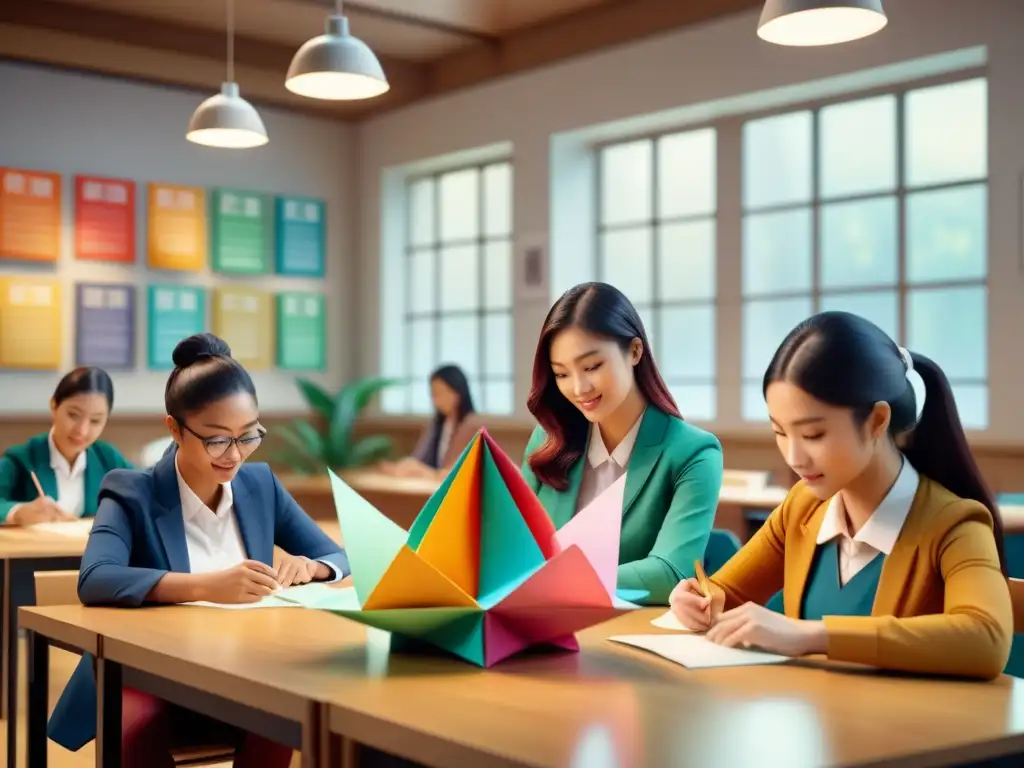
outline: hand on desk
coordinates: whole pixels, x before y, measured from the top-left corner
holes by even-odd
[[[253,560],[247,560],[229,569],[199,575],[200,585],[196,599],[202,601],[226,604],[255,602],[275,591],[279,586],[276,573],[273,568],[261,562]]]
[[[331,577],[330,569],[323,563],[311,560],[309,558],[282,553],[277,568],[277,581],[281,588],[308,583],[314,580],[325,580]]]
[[[15,525],[32,525],[38,523],[71,521],[79,519],[67,513],[51,497],[38,497],[32,501],[21,504],[7,517],[7,523]]]
[[[397,462],[384,461],[379,464],[377,469],[385,474],[398,477],[427,477],[433,474],[434,470],[412,457],[406,457]]]

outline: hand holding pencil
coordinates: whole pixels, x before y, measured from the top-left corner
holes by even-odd
[[[13,513],[9,513],[7,520],[8,524],[23,525],[32,525],[37,523],[75,520],[74,516],[68,514],[58,505],[56,501],[46,495],[34,471],[30,474],[38,495],[36,499],[17,506]]]
[[[717,600],[700,561],[694,561],[696,577],[683,580],[673,590],[669,599],[671,611],[683,625],[697,631],[705,631],[713,625],[723,606],[721,600]]]

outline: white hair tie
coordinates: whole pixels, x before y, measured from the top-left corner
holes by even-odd
[[[907,373],[909,374],[914,369],[912,356],[909,350],[900,346],[898,350],[905,367]]]

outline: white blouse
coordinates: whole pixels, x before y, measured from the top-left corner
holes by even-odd
[[[597,424],[591,426],[586,463],[584,467],[577,504],[577,512],[583,509],[612,485],[627,472],[629,459],[635,443],[643,417],[643,412],[614,450],[609,453]]]

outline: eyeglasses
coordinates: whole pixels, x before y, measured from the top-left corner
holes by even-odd
[[[206,451],[211,458],[219,458],[226,454],[232,445],[236,445],[240,453],[244,458],[250,455],[259,447],[266,435],[266,431],[259,427],[257,434],[234,438],[236,437],[219,436],[209,437],[201,435],[182,422],[181,426],[187,431],[203,442]]]

